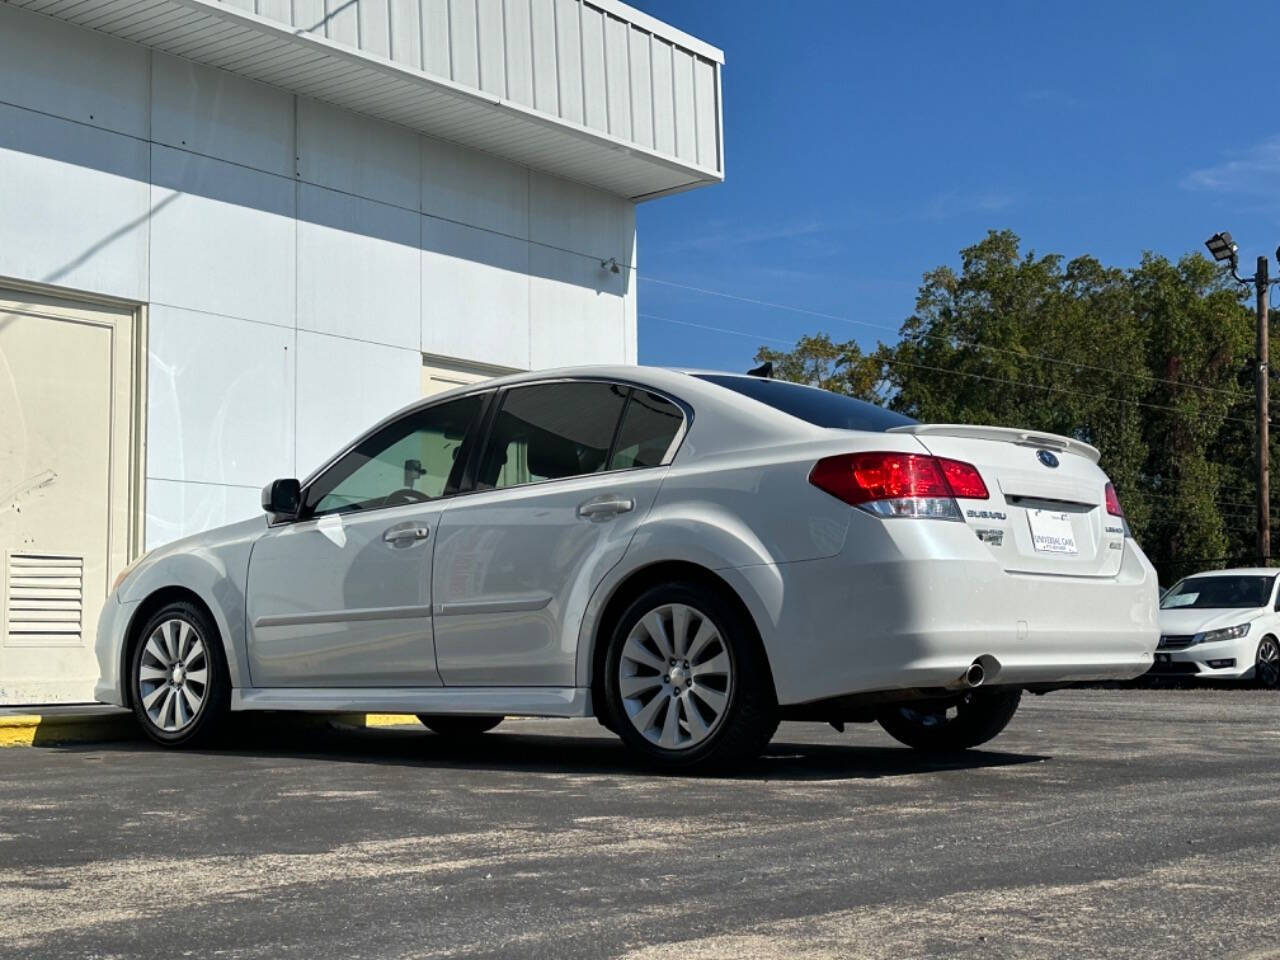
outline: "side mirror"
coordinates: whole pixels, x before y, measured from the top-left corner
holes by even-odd
[[[290,478],[273,480],[263,488],[261,501],[263,510],[267,513],[272,521],[295,519],[299,513],[301,502],[301,492],[299,480]]]

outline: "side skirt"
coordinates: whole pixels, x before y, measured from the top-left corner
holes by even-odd
[[[388,688],[233,688],[230,708],[234,711],[268,710],[315,712],[363,712],[560,717],[585,717],[593,715],[589,689],[570,687],[478,687]]]

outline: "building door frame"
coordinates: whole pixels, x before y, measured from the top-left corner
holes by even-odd
[[[79,291],[28,283],[0,276],[0,304],[11,311],[56,321],[83,324],[107,329],[111,338],[112,407],[110,421],[108,488],[106,595],[83,598],[84,608],[105,602],[117,573],[142,553],[145,540],[145,499],[147,379],[147,310],[144,304]],[[95,638],[86,631],[80,637],[91,656]],[[8,605],[7,580],[0,582],[1,601]],[[0,545],[0,551],[6,558],[13,549],[8,545]],[[50,676],[50,689],[61,678]],[[66,695],[55,695],[49,699],[66,699]],[[82,699],[84,694],[76,693],[72,699]]]

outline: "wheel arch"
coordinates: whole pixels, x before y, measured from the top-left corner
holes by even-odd
[[[218,639],[227,662],[230,674],[234,679],[236,658],[227,639],[225,627],[213,608],[197,591],[183,585],[167,585],[154,590],[138,603],[124,632],[124,641],[121,646],[118,668],[121,680],[119,688],[126,708],[133,708],[133,696],[129,670],[134,651],[142,639],[143,628],[156,612],[174,602],[188,602],[200,609],[218,629],[220,634]]]
[[[600,596],[594,605],[596,612],[586,630],[584,640],[587,645],[586,655],[579,658],[578,685],[591,687],[592,710],[598,717],[603,699],[604,664],[610,635],[627,607],[645,591],[656,585],[673,582],[696,583],[714,591],[738,609],[752,629],[752,640],[757,646],[766,664],[770,663],[759,619],[737,588],[721,575],[730,571],[718,571],[689,560],[668,559],[655,561],[629,571]],[[769,684],[773,688],[773,669],[769,665]]]

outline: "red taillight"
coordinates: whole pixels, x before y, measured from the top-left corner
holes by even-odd
[[[926,455],[898,452],[865,452],[824,458],[815,465],[810,474],[810,482],[826,492],[852,505],[893,503],[893,509],[875,511],[892,515],[935,516],[959,519],[958,510],[954,509],[954,498],[987,499],[988,490],[973,465]],[[906,501],[917,501],[913,507]]]
[[[989,495],[986,485],[977,469],[971,464],[943,458],[938,459],[945,477],[955,497],[963,499],[988,499]]]
[[[1112,515],[1123,518],[1124,514],[1114,487],[1112,483],[1108,482],[1105,488],[1105,503],[1107,512]]]

